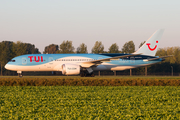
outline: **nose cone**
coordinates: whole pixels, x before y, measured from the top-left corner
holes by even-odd
[[[17,70],[15,65],[12,65],[8,63],[4,66],[6,68],[4,69],[16,71]]]
[[[5,67],[5,69],[9,69],[9,64],[6,64]]]
[[[9,65],[7,63],[4,67],[5,67],[7,70]]]

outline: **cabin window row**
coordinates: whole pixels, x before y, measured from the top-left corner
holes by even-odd
[[[91,61],[96,59],[60,59],[58,60],[54,60],[57,61]]]

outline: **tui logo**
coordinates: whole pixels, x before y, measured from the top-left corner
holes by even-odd
[[[152,48],[150,47],[150,43],[145,44],[148,46],[149,50],[154,51],[157,47],[157,46],[156,44],[154,48]],[[158,41],[155,42],[158,43]]]
[[[30,62],[35,61],[36,62],[41,62],[39,61],[43,62],[43,56],[36,56],[38,57],[34,56],[28,56],[28,57],[30,60]],[[33,59],[34,57],[34,60]]]

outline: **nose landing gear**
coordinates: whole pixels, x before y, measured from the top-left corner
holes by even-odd
[[[23,71],[17,71],[19,77],[23,77],[22,72]]]

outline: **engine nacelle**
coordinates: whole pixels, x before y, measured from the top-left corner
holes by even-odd
[[[80,66],[79,65],[71,64],[63,64],[62,67],[62,74],[65,75],[76,75],[80,74]]]

